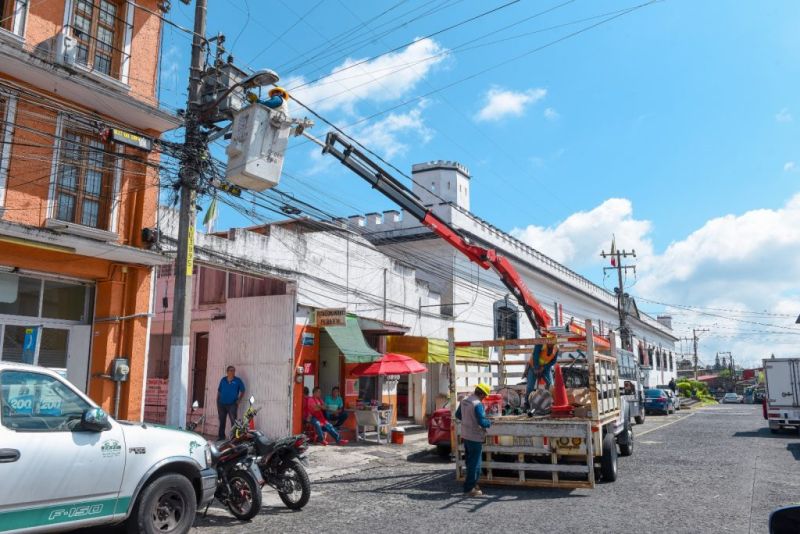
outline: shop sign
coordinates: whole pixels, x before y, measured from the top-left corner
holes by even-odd
[[[302,340],[301,342],[302,346],[313,346],[314,344],[315,338],[315,334],[312,332],[304,332],[302,335]]]
[[[317,326],[321,327],[340,326],[346,326],[346,308],[334,308],[332,309],[318,309],[316,312],[316,318]]]
[[[303,367],[304,375],[310,375],[314,374],[314,362],[304,362]]]
[[[113,141],[140,149],[146,151],[150,151],[152,147],[151,139],[129,132],[115,128],[111,128],[106,134]]]

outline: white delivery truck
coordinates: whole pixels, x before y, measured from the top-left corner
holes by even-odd
[[[765,413],[771,432],[776,433],[782,428],[791,427],[800,432],[800,358],[770,358],[763,361],[766,382]]]
[[[110,417],[84,394],[56,373],[41,367],[0,361],[0,527],[0,532],[50,532],[94,525],[106,525],[127,521],[130,532],[181,534],[187,532],[193,523],[196,509],[213,500],[217,477],[215,470],[211,468],[212,452],[209,443],[198,434],[149,424],[117,421]]]

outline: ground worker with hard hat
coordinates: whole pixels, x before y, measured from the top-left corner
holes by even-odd
[[[489,385],[485,383],[479,383],[473,393],[460,402],[455,415],[461,422],[461,433],[465,450],[466,474],[463,488],[465,494],[471,497],[481,496],[482,492],[477,484],[480,474],[481,467],[482,447],[486,434],[485,429],[491,427],[491,421],[486,418],[484,407],[482,403],[483,399],[488,396],[491,390]]]

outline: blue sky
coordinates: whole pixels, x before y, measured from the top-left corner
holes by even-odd
[[[644,1],[522,0],[408,47],[402,46],[509,2],[505,1],[274,1],[268,11],[256,0],[211,0],[208,34],[224,33],[238,64],[277,70],[288,89],[338,71],[339,73],[298,90],[297,96],[337,125],[346,126],[388,109],[398,107],[346,130],[404,171],[417,162],[439,159],[459,160],[473,171],[472,211],[600,283],[603,265],[596,254],[617,233],[617,246],[638,249],[640,269],[633,293],[651,300],[698,308],[666,308],[682,322],[677,328],[708,325],[735,335],[710,342],[709,350],[767,351],[770,343],[780,355],[792,350],[792,314],[800,313],[800,294],[790,280],[800,267],[800,230],[788,224],[800,209],[794,200],[800,177],[799,4],[791,1],[745,2],[670,0],[651,3],[594,28],[589,27]],[[393,207],[333,161],[317,157],[312,145],[298,138],[289,149],[282,188],[341,216]],[[167,28],[163,45],[161,98],[166,106],[184,107],[189,43],[188,36]],[[173,1],[169,19],[190,28],[193,8]],[[222,209],[218,227],[248,225],[243,217]],[[343,71],[348,66],[397,48],[396,52]],[[659,311],[665,307],[639,300],[640,309]],[[321,138],[328,129],[320,124],[312,132]],[[702,315],[724,309],[725,318]],[[763,260],[781,258],[764,270]],[[763,332],[777,333],[765,344]]]

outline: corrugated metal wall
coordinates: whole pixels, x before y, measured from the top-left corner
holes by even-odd
[[[218,418],[215,401],[218,384],[228,365],[234,365],[247,388],[245,399],[252,395],[256,398],[255,404],[260,410],[256,418],[256,427],[270,437],[280,437],[290,434],[291,424],[291,385],[293,377],[293,340],[295,295],[271,296],[230,299],[226,304],[226,319],[212,321],[210,332],[207,377],[209,396],[206,434],[216,434],[218,427]],[[246,406],[246,402],[240,406],[240,416]]]

